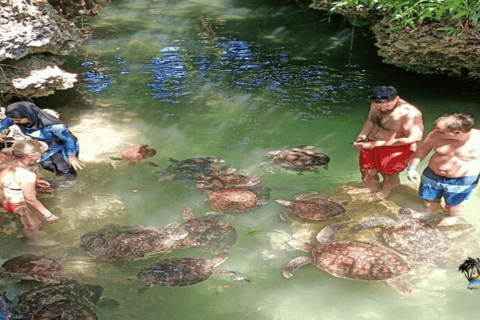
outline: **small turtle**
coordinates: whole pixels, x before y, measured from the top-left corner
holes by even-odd
[[[195,217],[192,212],[191,208],[184,208],[182,211],[182,217],[186,221],[179,226],[188,233],[186,239],[198,244],[196,248],[207,252],[218,253],[225,251],[235,243],[237,236],[235,229],[229,224],[218,220],[212,217]]]
[[[254,193],[246,189],[239,189],[222,189],[211,192],[208,195],[208,202],[210,206],[216,210],[223,212],[238,212],[247,211],[251,210],[255,208],[259,205],[265,203],[265,201],[260,201]]]
[[[99,301],[103,291],[102,287],[98,285],[84,284],[74,280],[70,280],[60,284],[50,285],[42,287],[37,287],[22,293],[18,297],[18,302],[17,310],[29,319],[65,319],[60,317],[40,317],[44,314],[48,314],[49,309],[55,316],[63,308],[64,314],[76,314],[87,316],[72,319],[96,319],[96,316],[89,318],[93,315],[86,309],[94,308]]]
[[[234,168],[230,166],[215,166],[211,163],[221,162],[225,161],[221,159],[213,158],[206,157],[208,158],[193,158],[180,161],[171,158],[168,160],[172,163],[162,172],[157,172],[159,175],[159,181],[176,179],[179,180],[196,180],[207,177],[211,175],[215,175],[234,172]]]
[[[385,224],[387,224],[383,230],[378,235],[381,241],[390,247],[403,254],[407,254],[412,261],[428,261],[437,260],[445,255],[451,243],[450,239],[441,231],[435,227],[423,221],[426,220],[440,219],[442,216],[425,216],[417,219],[413,217],[412,212],[409,208],[404,206],[400,208],[398,213],[399,219],[397,220],[387,217],[381,217],[369,220],[355,226],[355,230],[360,230]]]
[[[290,149],[271,151],[268,153],[268,157],[267,161],[263,162],[261,166],[272,163],[286,169],[297,171],[317,171],[318,167],[322,166],[326,169],[330,159],[327,155],[321,153],[307,150],[316,146],[304,146]]]
[[[137,273],[137,277],[141,280],[146,282],[151,285],[159,285],[172,287],[181,286],[192,285],[205,280],[216,274],[228,274],[237,275],[237,273],[233,271],[226,271],[214,269],[220,264],[224,262],[228,257],[228,253],[224,252],[210,260],[201,258],[178,258],[168,259],[148,267],[142,269]],[[233,279],[240,281],[250,281],[244,276]]]
[[[176,225],[172,224],[165,227],[146,227],[137,225],[135,226],[126,226],[110,225],[105,228],[98,231],[85,234],[81,238],[81,248],[93,256],[105,259],[135,259],[159,253],[171,251],[171,250],[197,246],[196,242],[186,238],[188,232]]]
[[[295,195],[292,202],[281,199],[274,200],[278,203],[287,206],[280,214],[280,218],[285,221],[288,220],[288,214],[293,213],[302,218],[309,220],[324,220],[336,216],[345,214],[345,210],[344,205],[347,203],[339,204],[329,199],[319,198],[303,199],[307,196],[315,194],[317,192],[307,192]]]
[[[402,294],[408,294],[412,292],[411,286],[408,282],[397,279],[400,276],[409,272],[410,268],[407,262],[398,254],[392,250],[376,244],[344,241],[335,241],[334,238],[337,232],[348,224],[341,223],[328,226],[322,229],[317,236],[318,243],[314,245],[293,240],[288,238],[287,243],[294,248],[311,253],[313,257],[308,257],[304,256],[295,258],[286,264],[283,269],[283,274],[286,278],[290,278],[297,269],[307,264],[312,263],[320,269],[337,277],[353,280],[370,281],[385,281],[394,286]]]
[[[25,280],[33,280],[45,283],[59,283],[60,280],[66,278],[62,271],[63,268],[60,264],[53,260],[42,256],[31,254],[26,254],[10,259],[3,263],[0,269],[0,283],[16,283]]]
[[[246,175],[234,173],[224,173],[220,174],[216,174],[200,178],[195,186],[197,189],[203,192],[224,189],[240,188],[249,190],[255,193],[257,196],[268,199],[270,190],[262,181],[260,177],[252,175]]]
[[[153,156],[157,153],[155,149],[150,146],[146,144],[140,144],[138,145],[134,145],[126,147],[120,151],[119,156],[121,157],[110,157],[111,160],[122,160],[124,159],[129,160],[129,165],[134,165],[140,161],[149,165],[158,167],[158,165],[149,161],[144,160]]]

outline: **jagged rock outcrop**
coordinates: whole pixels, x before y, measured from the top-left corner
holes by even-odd
[[[68,0],[48,0],[49,3],[57,10],[64,15],[68,17],[78,16],[85,15],[98,15],[98,10],[110,4],[111,0],[82,0],[78,1]]]
[[[25,1],[0,2],[0,93],[3,100],[8,100],[10,96],[35,97],[52,94],[55,90],[59,90],[71,88],[76,80],[76,75],[61,70],[58,66],[63,64],[63,57],[78,49],[85,39],[81,31],[75,26],[73,22],[66,19],[61,15],[46,1]]]
[[[373,9],[363,5],[358,5],[350,10],[344,9],[336,11],[348,19],[354,25],[366,25],[371,29],[376,40],[376,45],[379,49],[378,54],[383,57],[385,63],[392,64],[408,70],[426,74],[444,74],[454,77],[475,80],[480,80],[480,25],[472,26],[466,21],[434,20],[424,21],[414,29],[408,27],[396,30],[390,30],[396,23],[388,22],[390,18],[387,11]],[[333,0],[313,0],[310,8],[329,11]],[[443,28],[452,28],[458,32],[455,36],[448,36]]]

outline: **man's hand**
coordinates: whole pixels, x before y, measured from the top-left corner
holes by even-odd
[[[411,181],[416,183],[420,181],[420,177],[419,173],[415,170],[408,170],[407,168],[407,178]]]
[[[78,170],[82,170],[85,166],[86,165],[75,156],[68,156],[68,161],[71,167],[73,167],[73,169],[77,171]]]
[[[371,149],[376,146],[376,141],[372,141],[368,142],[355,142],[351,145],[355,148],[358,149]]]

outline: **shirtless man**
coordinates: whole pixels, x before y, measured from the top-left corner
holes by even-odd
[[[35,185],[37,182],[37,178],[34,172],[27,169],[36,162],[48,147],[45,143],[33,140],[24,140],[14,143],[11,154],[4,154],[0,156],[0,204],[8,211],[13,213],[18,216],[23,227],[22,232],[30,244],[41,246],[50,246],[58,244],[58,242],[39,238],[38,232],[44,220],[49,223],[54,223],[58,221],[58,217],[53,214],[37,199],[36,194]]]
[[[374,202],[384,199],[392,189],[400,183],[399,173],[407,167],[408,161],[414,152],[415,144],[423,137],[423,124],[421,112],[415,107],[400,98],[396,89],[392,87],[377,87],[372,90],[369,99],[371,103],[369,115],[361,131],[356,138],[352,146],[361,150],[359,160],[363,182],[366,188],[358,191],[368,191],[372,193]],[[383,176],[383,181],[380,185],[379,172]]]
[[[410,163],[407,173],[408,179],[414,182],[421,181],[419,193],[427,208],[427,213],[433,213],[441,208],[441,197],[445,200],[445,210],[453,215],[442,220],[439,225],[451,225],[457,223],[457,215],[461,208],[461,203],[470,197],[473,190],[478,185],[480,169],[480,130],[472,129],[474,122],[472,116],[461,114],[452,114],[439,117],[435,123],[435,129],[429,133],[423,143],[416,151]],[[423,159],[428,155],[432,149],[434,152],[427,167],[420,178],[416,168]]]

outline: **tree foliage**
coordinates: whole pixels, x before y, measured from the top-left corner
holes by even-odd
[[[438,20],[446,18],[452,20],[456,20],[469,21],[473,26],[477,25],[480,18],[480,0],[341,0],[333,3],[331,9],[332,13],[341,8],[352,8],[358,5],[362,4],[374,9],[382,9],[390,12],[390,22],[398,22],[398,24],[391,29],[398,29],[406,27],[416,28],[417,24],[427,19],[433,19]],[[452,33],[454,28],[448,28],[447,33]]]

